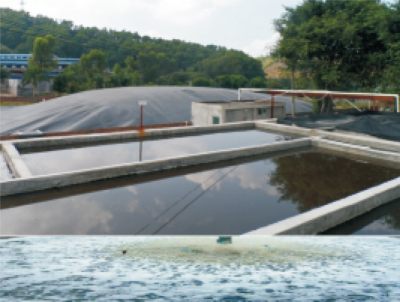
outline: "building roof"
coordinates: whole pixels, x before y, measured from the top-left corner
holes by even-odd
[[[32,54],[1,54],[0,57],[0,62],[2,66],[9,67],[23,67],[21,66],[27,67],[29,58],[32,57]],[[81,59],[77,58],[62,58],[55,56],[55,59],[59,60],[58,61],[58,66],[65,67],[69,65],[77,63]]]

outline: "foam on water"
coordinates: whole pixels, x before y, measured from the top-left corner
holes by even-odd
[[[158,300],[196,300],[210,298],[211,300],[236,299],[295,301],[313,300],[324,301],[330,300],[351,301],[373,300],[380,301],[398,301],[400,297],[400,267],[399,238],[385,237],[306,237],[254,238],[254,243],[242,242],[235,237],[233,245],[238,244],[235,248],[245,258],[251,251],[252,245],[261,254],[262,248],[257,244],[266,242],[272,247],[292,254],[299,250],[300,258],[290,256],[280,255],[282,261],[267,261],[256,265],[243,263],[239,258],[232,257],[229,264],[219,261],[184,261],[180,252],[178,255],[158,258],[153,255],[146,257],[133,256],[131,249],[137,247],[159,254],[173,254],[173,246],[180,248],[186,243],[184,238],[163,239],[157,238],[123,237],[88,237],[43,237],[3,239],[0,243],[0,255],[2,288],[0,297],[14,301],[51,299],[56,301],[83,300],[114,301],[127,299]],[[206,253],[213,254],[211,244],[217,238],[192,240],[191,246],[203,246]],[[122,256],[121,249],[129,248],[127,257]],[[215,250],[218,259],[219,245]]]
[[[327,248],[322,249],[308,244],[294,243],[274,237],[234,237],[232,244],[216,244],[217,237],[180,237],[176,238],[161,239],[149,242],[141,242],[130,245],[126,245],[114,248],[115,255],[119,256],[160,261],[199,263],[212,263],[224,265],[237,264],[255,265],[271,263],[289,263],[321,259],[326,259],[343,255],[343,251]],[[124,254],[120,253],[123,249],[127,252]]]

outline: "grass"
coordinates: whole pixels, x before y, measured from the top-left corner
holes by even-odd
[[[0,102],[0,106],[18,106],[31,105],[37,103],[35,102]]]

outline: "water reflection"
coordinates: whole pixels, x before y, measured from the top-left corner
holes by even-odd
[[[305,152],[242,163],[237,162],[218,166],[209,164],[208,170],[197,170],[193,167],[190,173],[161,179],[156,177],[152,179],[144,177],[142,184],[139,177],[129,183],[124,178],[113,180],[114,186],[106,186],[107,182],[92,183],[89,190],[69,188],[61,190],[59,196],[55,191],[41,202],[1,210],[1,229],[3,235],[32,234],[158,234],[188,235],[241,234],[275,222],[355,193],[399,176],[400,170],[357,161],[330,154],[311,152]],[[10,204],[22,197],[10,197],[2,199],[4,204]],[[27,203],[36,198],[34,193],[23,197]],[[398,227],[398,218],[392,216],[396,222],[387,227]]]
[[[351,160],[334,154],[309,152],[286,157],[280,157],[270,160],[276,165],[276,169],[271,171],[269,184],[277,188],[281,196],[279,201],[289,201],[296,204],[299,212],[303,212],[355,193],[370,187],[375,186],[383,182],[400,176],[400,170],[356,160]]]
[[[85,169],[111,165],[166,158],[205,152],[250,146],[274,142],[289,139],[291,137],[255,130],[247,130],[249,131],[226,132],[195,136],[176,137],[167,139],[138,141],[104,145],[90,146],[43,152],[27,153],[21,155],[28,167],[34,175],[39,175]]]

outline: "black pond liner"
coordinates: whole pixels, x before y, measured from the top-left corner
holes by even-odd
[[[278,123],[282,124],[291,125],[293,124],[297,126],[314,129],[323,128],[332,128],[366,134],[382,138],[396,141],[400,141],[400,113],[365,111],[363,112],[353,112],[350,114],[336,113],[321,115],[312,115],[295,118],[287,117],[278,119]]]
[[[38,130],[45,132],[71,131],[82,130],[103,129],[107,128],[136,126],[140,124],[140,111],[139,100],[148,100],[147,104],[143,110],[143,121],[144,125],[173,123],[191,121],[191,102],[212,101],[230,101],[238,99],[238,90],[232,89],[197,87],[160,86],[158,87],[125,87],[93,90],[78,93],[27,106],[20,106],[9,109],[0,108],[1,118],[0,123],[1,135],[7,135],[17,132],[30,132]],[[249,92],[242,92],[242,98],[248,100],[252,99],[263,100],[269,100],[271,95]],[[312,106],[305,101],[296,100],[296,112],[312,112]],[[285,102],[287,114],[291,112],[291,97],[275,97],[275,101]]]

